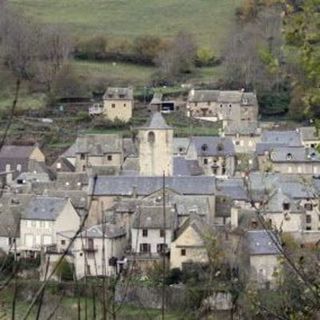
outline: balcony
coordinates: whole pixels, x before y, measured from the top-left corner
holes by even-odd
[[[98,104],[94,104],[93,106],[89,107],[89,115],[98,115],[103,113],[103,106],[102,106]]]

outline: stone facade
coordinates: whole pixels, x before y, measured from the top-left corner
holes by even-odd
[[[173,173],[173,129],[166,124],[160,113],[155,113],[153,116],[149,125],[140,129],[138,134],[139,144],[139,152],[140,174],[144,176],[161,176],[165,173],[166,176],[171,176]]]

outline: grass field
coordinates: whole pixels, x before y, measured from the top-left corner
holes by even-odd
[[[101,34],[116,38],[132,39],[140,35],[148,34],[166,37],[171,37],[181,30],[188,31],[194,35],[200,46],[207,46],[219,50],[227,32],[232,24],[235,8],[241,4],[242,0],[126,0],[9,0],[14,6],[20,9],[27,15],[34,18],[43,23],[59,24],[64,26],[77,36]]]

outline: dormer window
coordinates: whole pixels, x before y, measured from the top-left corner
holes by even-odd
[[[287,153],[286,158],[288,160],[292,160],[293,157],[291,153]]]
[[[217,146],[217,149],[218,151],[222,151],[224,149],[224,145],[221,143],[220,142]]]
[[[85,154],[83,153],[80,154],[80,159],[83,160],[85,160]]]
[[[208,145],[207,144],[203,144],[201,147],[201,150],[205,152],[206,151],[208,150]]]

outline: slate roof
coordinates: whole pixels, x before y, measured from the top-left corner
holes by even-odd
[[[243,180],[239,178],[229,178],[231,179],[226,179],[216,180],[216,195],[228,197],[232,199],[233,200],[241,200],[245,201],[248,200],[247,188],[246,187]]]
[[[219,137],[196,136],[191,138],[196,148],[198,156],[231,156],[235,155],[235,150],[234,145],[231,139],[230,138],[220,137]]]
[[[79,237],[86,238],[115,238],[124,236],[126,233],[125,229],[114,224],[108,223],[104,224],[101,224],[90,227],[84,231],[79,235]]]
[[[131,88],[126,88],[112,87],[108,87],[103,97],[104,100],[133,100],[133,89]]]
[[[175,239],[179,238],[185,231],[189,226],[195,230],[195,231],[200,235],[201,239],[208,230],[208,226],[204,224],[203,220],[201,219],[199,215],[192,214],[183,223],[176,232],[175,237]],[[185,245],[188,246],[190,245]]]
[[[301,135],[301,137],[303,141],[310,141],[319,140],[320,138],[315,127],[308,126],[310,127],[301,127],[298,129]]]
[[[197,160],[188,160],[183,157],[174,157],[173,160],[173,175],[176,176],[198,176],[203,174],[203,170],[199,165],[199,164]]]
[[[61,212],[69,200],[65,198],[61,198],[42,196],[34,196],[30,201],[23,211],[22,215],[22,219],[29,220],[44,220],[55,221],[58,216]]]
[[[280,255],[281,253],[277,246],[274,242],[278,242],[280,246],[279,240],[275,234],[272,231],[268,230],[249,230],[251,231],[247,231],[246,237],[248,245],[249,253],[251,255]]]
[[[265,208],[264,207],[265,212],[270,213],[279,213],[283,212],[283,204],[285,203],[289,203],[290,207],[288,211],[291,213],[297,213],[299,214],[304,212],[304,209],[297,203],[288,195],[284,194],[284,192],[280,189],[276,189],[271,193],[269,194],[267,202]]]
[[[137,156],[138,154],[138,152],[137,147],[132,138],[124,138],[123,141],[123,149],[124,157],[131,156]]]
[[[142,196],[146,196],[163,188],[163,178],[159,176],[160,177],[130,176],[98,176],[96,182],[94,193],[95,196],[108,195],[131,196],[133,188],[136,188],[137,195]],[[166,188],[169,188],[181,194],[198,195],[207,195],[215,193],[215,178],[207,176],[199,176],[189,177],[177,176],[175,177],[166,177],[165,184]],[[89,184],[89,194],[92,195],[93,178],[91,178]]]
[[[64,198],[69,198],[73,206],[76,208],[82,209],[87,207],[88,198],[86,192],[81,190],[62,190],[52,189],[54,190],[49,190],[43,194],[43,195],[51,197]]]
[[[176,213],[173,207],[167,206],[165,211],[166,215],[165,225],[164,223],[163,208],[162,206],[142,206],[137,209],[137,211],[131,228],[140,229],[174,229],[176,222]]]
[[[320,154],[314,149],[302,147],[293,147],[289,148],[285,147],[277,147],[272,150],[270,154],[270,159],[274,162],[294,162],[292,163],[299,162],[320,162]]]
[[[210,208],[209,201],[207,196],[193,196],[175,195],[171,201],[171,203],[175,205],[177,212],[178,215],[184,215],[197,214],[203,216],[208,216],[210,213]]]
[[[35,148],[35,146],[22,146],[10,145],[7,145],[3,146],[0,152],[0,159],[4,159],[2,158],[9,159],[28,159]]]
[[[88,135],[79,136],[76,140],[75,145],[76,143],[76,153],[86,153],[93,156],[101,156],[108,153],[122,153],[122,137],[117,134],[86,134]]]
[[[295,147],[302,146],[301,137],[299,132],[295,130],[291,131],[263,131],[261,137],[261,142],[270,144],[287,146],[288,147]]]
[[[257,99],[255,94],[251,92],[233,91],[206,90],[190,90],[188,97],[188,102],[206,102],[211,101],[209,102],[226,103],[239,103],[246,106],[257,105]]]
[[[16,178],[17,182],[19,180],[27,182],[50,182],[49,175],[46,173],[39,173],[27,172],[23,172]]]
[[[182,154],[186,154],[189,146],[190,144],[190,138],[176,138],[176,136],[173,140],[173,153],[177,155]]]
[[[139,173],[140,169],[140,165],[139,158],[137,157],[127,157],[124,161],[122,165],[122,169],[126,171],[133,171]]]
[[[218,196],[216,197],[215,210],[215,216],[218,217],[230,217],[231,215],[231,211],[233,199],[227,196]]]
[[[237,134],[242,135],[248,136],[250,135],[254,136],[258,136],[261,134],[261,130],[258,126],[258,122],[254,121],[241,121],[241,123],[234,121],[233,122],[229,122],[227,126],[224,129],[224,131],[225,135],[229,135],[233,136]]]
[[[173,128],[168,125],[160,112],[154,112],[149,119],[147,123],[143,126],[138,129],[149,130],[153,130],[151,129],[158,130],[167,130],[169,129],[173,130]]]

